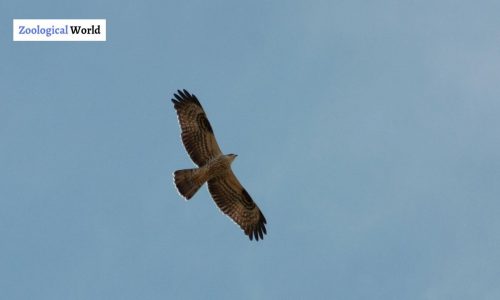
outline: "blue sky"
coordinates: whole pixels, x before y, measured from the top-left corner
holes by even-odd
[[[500,3],[496,1],[288,1],[285,7],[282,3],[221,1],[76,1],[6,1],[0,5],[0,79],[0,290],[6,299],[500,299],[500,254],[500,138]],[[250,242],[236,226],[219,212],[204,187],[189,203],[179,197],[172,183],[172,171],[193,166],[180,141],[178,124],[170,99],[180,87],[195,93],[204,105],[223,151],[239,155],[232,168],[268,219],[268,234],[262,242]],[[13,18],[107,18],[107,42],[54,43],[12,42]]]

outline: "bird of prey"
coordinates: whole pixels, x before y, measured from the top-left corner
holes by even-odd
[[[245,189],[240,183],[231,169],[231,165],[237,154],[223,154],[219,147],[205,112],[197,97],[184,89],[183,91],[178,90],[172,99],[181,129],[181,139],[189,155],[198,168],[178,170],[174,172],[174,182],[179,193],[187,200],[191,199],[203,184],[207,181],[209,192],[220,210],[238,224],[250,240],[256,240],[263,239],[263,235],[266,234],[266,219],[256,204]]]

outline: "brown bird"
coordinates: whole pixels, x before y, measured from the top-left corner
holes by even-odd
[[[190,93],[184,89],[183,91],[178,90],[172,101],[177,112],[178,119],[181,129],[181,135],[182,141],[189,155],[198,168],[180,170],[174,171],[174,182],[180,194],[187,200],[191,199],[204,183],[208,182],[208,189],[219,209],[241,227],[245,234],[249,236],[251,241],[254,237],[258,242],[266,232],[266,219],[256,204],[234,174],[231,168],[231,164],[238,155],[232,154],[224,155],[220,149],[215,137],[213,131],[202,106],[195,95]]]

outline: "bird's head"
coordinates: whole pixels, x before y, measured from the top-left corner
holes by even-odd
[[[238,156],[235,154],[228,154],[227,156],[230,160],[231,162],[235,160],[234,159]]]

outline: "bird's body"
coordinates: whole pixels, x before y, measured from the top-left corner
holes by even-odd
[[[226,155],[221,155],[210,160],[201,168],[204,169],[207,174],[207,180],[220,176],[225,176],[227,172],[231,170],[230,168],[232,163],[236,157],[237,156],[233,154],[230,154]]]
[[[221,155],[211,159],[204,165],[198,168],[190,169],[178,170],[174,172],[174,181],[181,195],[184,196],[188,201],[192,197],[203,184],[208,181],[217,177],[225,177],[231,170],[231,164],[237,155],[232,154],[226,155],[221,154]]]
[[[209,191],[218,207],[245,231],[251,240],[255,238],[257,240],[262,239],[266,231],[266,220],[260,210],[231,170],[231,164],[236,157],[235,153],[224,155],[217,144],[212,128],[197,97],[184,90],[177,93],[172,101],[176,110],[181,128],[181,135],[183,143],[188,153],[198,168],[178,170],[174,172],[174,182],[180,194],[187,199],[191,199],[203,184],[207,181]]]

